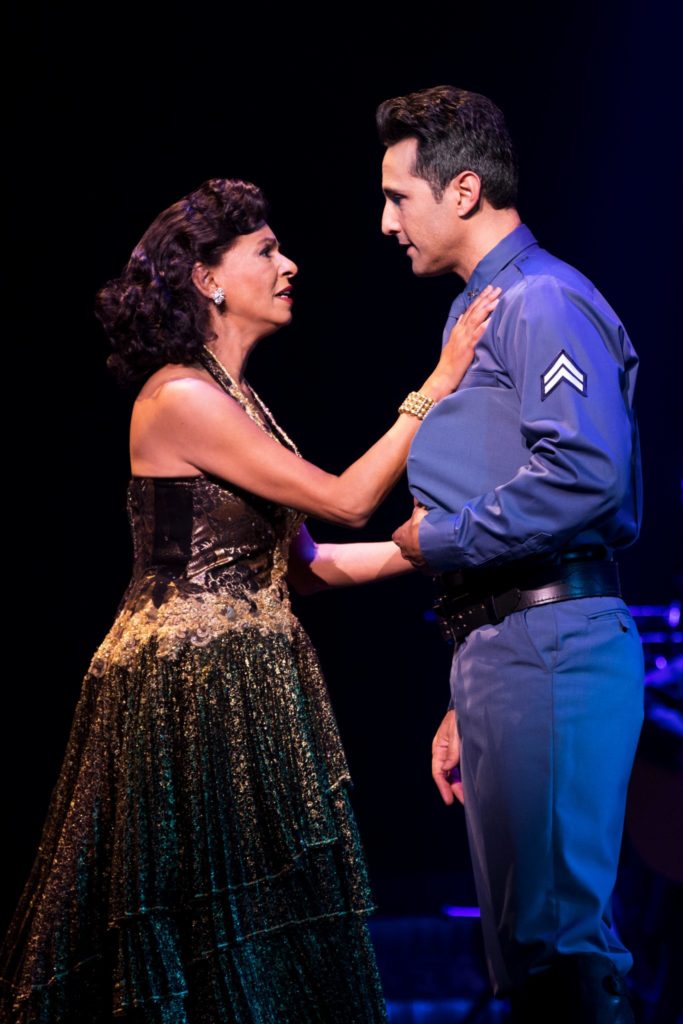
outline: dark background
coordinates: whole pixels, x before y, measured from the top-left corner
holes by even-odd
[[[110,8],[96,24],[54,8],[27,15],[9,45],[21,68],[13,88],[17,132],[10,164],[17,177],[7,196],[18,242],[12,252],[12,296],[20,296],[17,319],[6,343],[6,402],[19,405],[8,426],[7,651],[2,785],[10,826],[2,910],[8,915],[30,866],[84,671],[110,623],[128,577],[131,556],[125,512],[129,402],[104,369],[108,345],[92,313],[95,290],[120,270],[145,228],[160,210],[211,176],[245,177],[265,188],[283,250],[299,263],[294,325],[261,344],[248,375],[308,459],[339,472],[389,425],[405,392],[419,385],[436,360],[445,313],[461,282],[454,278],[417,280],[395,243],[380,236],[380,161],[373,111],[383,98],[446,82],[486,93],[504,108],[518,143],[522,169],[521,214],[544,246],[589,275],[619,313],[641,356],[638,401],[646,484],[646,517],[641,540],[622,560],[622,577],[629,602],[664,602],[675,596],[680,563],[680,342],[676,256],[680,246],[680,94],[674,29],[661,4],[567,5],[440,4],[378,9],[316,8],[304,17],[277,5]],[[422,613],[430,606],[431,584],[418,577],[306,599],[296,605],[320,652],[356,781],[356,803],[373,876],[381,894],[402,887],[406,906],[414,899],[405,875],[437,878],[442,901],[461,897],[459,875],[468,865],[461,811],[442,808],[429,776],[429,742],[447,704],[448,651]],[[318,539],[384,539],[411,511],[403,484],[358,536],[312,521]]]

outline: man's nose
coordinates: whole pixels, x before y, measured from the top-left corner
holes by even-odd
[[[394,205],[386,199],[383,211],[381,222],[381,229],[383,234],[388,235],[396,234],[401,229],[396,214]]]

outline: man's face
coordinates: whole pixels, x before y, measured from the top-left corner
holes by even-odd
[[[436,200],[427,181],[413,174],[417,149],[417,139],[407,138],[387,148],[382,165],[382,188],[386,198],[382,219],[382,233],[395,236],[411,260],[413,272],[419,276],[434,276],[454,271],[458,246],[462,244],[460,219],[456,212],[456,198],[453,190],[447,187],[441,200]]]

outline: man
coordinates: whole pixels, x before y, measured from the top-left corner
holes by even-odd
[[[452,305],[445,332],[488,283],[504,290],[460,388],[428,413],[411,449],[407,472],[417,509],[393,537],[406,558],[438,575],[444,592],[439,611],[455,645],[451,679],[452,702],[433,742],[433,775],[445,803],[463,799],[490,972],[496,993],[510,996],[517,1020],[579,1023],[633,1020],[621,978],[632,959],[610,927],[610,900],[617,868],[627,786],[642,719],[642,652],[635,626],[621,598],[613,553],[636,539],[640,517],[640,468],[632,399],[638,358],[616,314],[586,278],[542,249],[516,211],[517,170],[514,150],[500,109],[485,97],[446,85],[384,102],[378,109],[378,129],[384,146],[382,231],[403,246],[418,277],[455,272],[467,283]]]

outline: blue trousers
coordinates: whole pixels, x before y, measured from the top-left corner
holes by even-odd
[[[511,614],[502,623],[475,629],[455,651],[451,675],[451,687],[462,744],[461,761],[467,826],[490,974],[496,994],[505,994],[559,955],[590,951],[608,956],[624,974],[633,960],[611,928],[610,900],[616,877],[628,784],[643,716],[643,661],[641,643],[629,611],[620,599],[597,597],[554,603]]]

